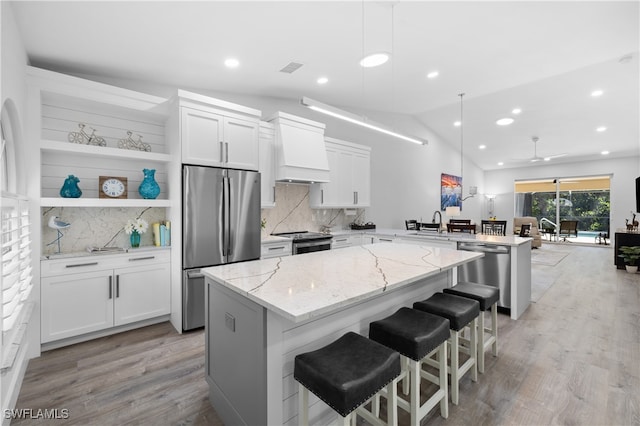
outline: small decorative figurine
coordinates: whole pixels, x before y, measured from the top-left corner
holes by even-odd
[[[69,175],[65,180],[63,185],[60,190],[60,196],[64,198],[79,198],[82,194],[82,192],[78,185],[79,182],[79,178],[73,175]]]
[[[106,142],[104,138],[95,135],[95,129],[91,128],[92,132],[90,135],[84,131],[85,125],[84,123],[79,123],[78,126],[81,130],[78,132],[69,132],[68,137],[69,142],[74,143],[91,145],[102,146],[106,146]]]
[[[139,187],[139,194],[145,199],[154,199],[158,196],[160,192],[160,188],[158,184],[155,180],[155,169],[147,169],[143,169],[144,178]]]
[[[70,223],[65,222],[61,220],[58,216],[52,216],[49,218],[48,225],[49,227],[57,231],[57,238],[50,242],[47,246],[57,243],[57,247],[58,249],[56,253],[61,253],[61,249],[60,240],[64,235],[61,231],[61,229],[65,229],[70,227]]]
[[[149,152],[151,151],[151,147],[149,144],[142,142],[142,135],[137,135],[139,140],[135,141],[133,140],[131,131],[127,131],[127,138],[120,139],[118,142],[118,148],[125,149],[142,151]]]

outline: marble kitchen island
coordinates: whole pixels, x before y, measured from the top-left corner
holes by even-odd
[[[201,269],[206,278],[206,378],[210,388],[210,401],[225,424],[280,425],[297,425],[297,383],[293,378],[293,361],[296,354],[316,349],[334,340],[349,330],[367,335],[369,322],[388,316],[402,306],[409,306],[452,284],[453,270],[458,266],[480,258],[483,254],[422,245],[381,243],[306,254],[225,265]],[[311,396],[310,423],[325,425],[336,416],[324,403]]]

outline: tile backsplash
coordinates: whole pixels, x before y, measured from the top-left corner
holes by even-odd
[[[167,219],[165,208],[148,207],[134,208],[78,208],[52,207],[41,209],[42,219],[42,255],[51,255],[57,251],[57,243],[49,244],[57,238],[57,231],[48,226],[49,218],[57,215],[61,220],[72,225],[62,230],[63,236],[60,242],[61,253],[85,252],[88,246],[106,247],[110,246],[130,248],[129,239],[123,228],[127,220],[141,217],[150,224]],[[305,231],[322,231],[324,226],[330,227],[333,231],[349,228],[349,224],[355,221],[365,221],[365,209],[350,209],[356,214],[347,216],[344,209],[310,209],[309,204],[309,185],[277,183],[276,188],[276,207],[261,210],[261,218],[266,221],[266,226],[262,231],[263,235],[282,232]],[[141,237],[141,246],[153,246],[153,235],[151,227]],[[172,226],[181,226],[181,224],[172,224]]]
[[[69,228],[62,229],[63,236],[60,241],[61,253],[68,253],[85,252],[88,246],[106,247],[110,246],[130,248],[129,237],[124,231],[124,226],[129,219],[144,218],[149,224],[149,228],[146,233],[141,235],[141,246],[153,246],[153,234],[150,224],[167,219],[165,208],[150,207],[132,208],[75,208],[53,207],[41,209],[42,219],[42,255],[49,255],[57,252],[57,243],[49,244],[57,238],[57,231],[49,227],[48,223],[51,216],[58,216],[60,220],[71,224]]]
[[[276,183],[276,207],[267,209],[262,209],[261,218],[267,222],[262,234],[268,235],[274,233],[301,231],[322,231],[324,226],[330,227],[334,231],[348,228],[350,223],[356,221],[364,221],[365,209],[352,209],[356,215],[345,215],[345,209],[311,209],[309,205],[309,185],[288,183]]]

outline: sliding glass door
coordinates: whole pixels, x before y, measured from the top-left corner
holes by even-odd
[[[532,216],[537,218],[540,228],[547,233],[558,235],[561,225],[574,225],[568,221],[577,221],[578,236],[585,240],[590,239],[594,241],[598,234],[609,233],[610,209],[610,176],[592,176],[594,177],[565,178],[525,181],[516,181],[515,186],[515,217]]]

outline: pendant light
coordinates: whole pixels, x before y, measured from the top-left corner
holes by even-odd
[[[464,137],[463,102],[463,98],[466,93],[459,93],[458,95],[460,98],[460,119],[459,123],[460,131],[460,177],[462,183],[463,181],[463,168],[464,158],[463,154],[464,150]],[[446,208],[446,216],[459,216],[460,214],[462,201],[474,197],[477,193],[477,186],[470,186],[469,195],[467,197],[463,197],[463,186],[461,183],[460,193],[460,197],[459,205],[455,206],[451,206]]]
[[[393,128],[370,120],[365,117],[332,106],[307,97],[302,97],[300,101],[301,105],[305,106],[317,112],[367,128],[388,135],[410,142],[421,145],[428,145],[428,140],[406,135],[397,131]],[[366,59],[364,49],[365,32],[364,7],[365,1],[362,1],[362,56]],[[394,3],[391,6],[391,35],[392,51],[393,51],[394,23]],[[362,70],[362,92],[364,98],[364,69],[372,65],[361,64]],[[394,74],[392,69],[392,92],[394,92],[393,85]],[[383,65],[387,60],[379,62],[375,66]],[[393,61],[392,67],[396,66]],[[391,105],[395,106],[394,100]],[[387,54],[386,58],[390,57]]]

